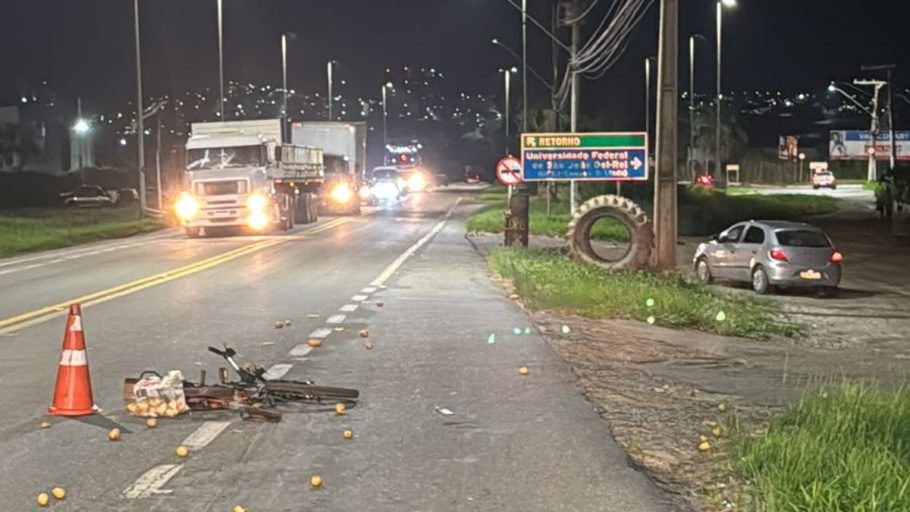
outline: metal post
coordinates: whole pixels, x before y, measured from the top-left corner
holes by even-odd
[[[384,149],[388,142],[387,137],[387,84],[383,84],[382,89],[382,118],[383,140],[383,147]]]
[[[163,194],[162,195],[161,167],[160,163],[161,157],[161,115],[163,108],[160,108],[156,114],[157,119],[156,150],[155,160],[156,168],[156,185],[157,207],[160,213],[164,213],[164,208],[162,204],[162,200]]]
[[[722,2],[718,0],[716,4],[717,26],[716,82],[716,121],[715,128],[716,142],[715,165],[715,173],[719,188],[726,188],[726,182],[724,174],[721,168],[721,142],[722,94],[722,81],[721,83],[722,71]]]
[[[528,132],[528,83],[527,79],[528,71],[527,48],[527,0],[522,0],[522,58],[523,74],[522,78],[523,100],[523,120],[522,124],[523,132]]]
[[[570,131],[574,133],[579,129],[577,125],[579,109],[580,95],[579,87],[580,76],[576,69],[577,64],[576,59],[580,45],[581,33],[581,20],[578,19],[581,13],[581,7],[580,0],[573,0],[572,17],[576,20],[572,27],[572,33],[571,50],[569,71],[571,74],[571,96]],[[577,207],[577,185],[575,180],[570,180],[570,208],[571,212],[575,211]]]
[[[137,140],[138,162],[140,197],[140,209],[139,216],[144,217],[147,205],[145,174],[144,167],[145,163],[144,158],[144,142],[143,103],[141,64],[140,31],[139,16],[139,0],[134,0],[134,28],[136,61],[137,105],[136,113],[137,117]]]
[[[505,133],[507,141],[507,149],[508,147],[508,140],[510,137],[510,92],[511,72],[508,68],[504,70],[505,80],[505,101],[504,105],[505,123]]]
[[[654,223],[656,239],[656,267],[660,270],[669,271],[676,268],[677,223],[677,141],[678,55],[678,0],[661,0],[659,56],[658,73],[659,93],[657,99],[657,134],[656,155],[657,163],[656,174]]]
[[[217,23],[218,41],[219,63],[219,119],[224,122],[225,118],[224,105],[225,104],[224,95],[224,82],[223,59],[223,11],[222,0],[217,0]]]
[[[287,68],[287,35],[282,33],[281,40],[282,66],[282,82],[283,92],[281,118],[282,120],[282,136],[284,140],[288,140],[287,134],[288,120],[288,91]]]
[[[888,118],[890,142],[890,169],[894,170],[896,163],[896,144],[893,117],[893,93],[892,68],[887,68],[888,106]]]
[[[651,97],[651,71],[650,66],[651,58],[649,57],[645,59],[645,131],[648,133],[650,141],[651,123],[651,115],[650,111]]]
[[[333,114],[333,66],[332,61],[328,61],[327,66],[328,92],[328,120],[331,121],[334,119]]]
[[[687,154],[687,169],[693,183],[697,180],[695,165],[695,143],[696,139],[695,134],[695,42],[695,35],[689,37],[689,135],[689,148]]]

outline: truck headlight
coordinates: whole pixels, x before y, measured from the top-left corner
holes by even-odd
[[[260,211],[255,211],[251,213],[247,219],[247,225],[252,229],[256,231],[262,231],[268,226],[269,222],[268,216],[264,212]]]
[[[198,203],[194,197],[185,191],[178,198],[174,205],[174,210],[180,220],[189,220],[195,217],[199,211],[199,207]]]
[[[408,187],[411,191],[418,192],[424,191],[427,185],[426,179],[423,174],[419,172],[416,172],[408,178]]]
[[[261,193],[257,192],[250,195],[247,200],[246,203],[247,208],[252,212],[263,212],[267,208],[269,201],[268,197]]]
[[[330,194],[330,198],[335,202],[344,204],[349,202],[353,198],[354,192],[351,186],[347,183],[339,183],[332,187]]]

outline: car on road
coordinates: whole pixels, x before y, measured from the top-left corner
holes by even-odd
[[[361,198],[371,205],[376,205],[397,202],[407,194],[407,183],[396,168],[384,166],[375,168],[372,172],[369,180],[361,189]]]
[[[768,293],[776,287],[815,287],[828,296],[835,294],[841,279],[843,256],[835,247],[825,232],[810,224],[782,221],[748,221],[735,224],[719,234],[712,236],[711,240],[698,246],[693,260],[695,273],[700,281],[707,284],[717,280],[727,280],[749,283],[754,291],[760,294]]]
[[[811,178],[811,182],[813,189],[826,188],[837,189],[837,181],[832,171],[824,170],[813,173]]]
[[[79,208],[84,207],[108,207],[116,205],[120,200],[120,192],[113,190],[107,190],[100,186],[96,185],[82,185],[71,191],[60,194],[62,200],[65,207]]]

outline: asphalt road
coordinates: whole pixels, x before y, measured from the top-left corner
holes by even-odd
[[[571,372],[536,333],[513,334],[531,324],[525,314],[489,279],[486,266],[465,239],[462,220],[472,208],[466,191],[417,195],[404,204],[356,218],[330,219],[277,236],[189,240],[170,232],[0,261],[0,447],[4,468],[0,496],[4,510],[32,510],[36,494],[60,485],[69,494],[54,510],[131,511],[228,511],[238,504],[253,512],[315,510],[425,511],[482,510],[650,511],[673,510],[645,477],[627,466],[625,455],[612,440],[608,426],[582,397]],[[277,375],[360,389],[362,400],[341,417],[323,407],[287,406],[281,424],[243,422],[232,412],[197,414],[161,422],[153,431],[125,413],[121,396],[122,380],[146,369],[180,369],[192,380],[205,368],[211,377],[222,364],[205,347],[228,344]],[[95,400],[104,413],[79,420],[54,418],[49,429],[38,428],[50,403],[65,319],[64,306],[77,298],[85,305],[83,317]],[[108,428],[119,425],[126,432],[120,442],[107,441]],[[323,476],[324,487],[312,490],[307,482],[314,473]],[[177,458],[174,451],[181,443],[192,447],[188,459]],[[311,350],[305,344],[309,338],[324,337],[323,347]],[[360,331],[367,328],[374,350],[366,350]],[[287,319],[293,323],[280,331],[272,324]],[[530,367],[530,376],[518,376],[519,366]],[[345,429],[354,431],[353,441],[341,438]]]

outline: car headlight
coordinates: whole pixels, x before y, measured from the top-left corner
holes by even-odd
[[[417,172],[411,175],[408,179],[408,188],[413,191],[418,192],[422,191],[426,188],[427,184],[426,179],[422,173]]]
[[[330,197],[334,202],[341,203],[347,203],[354,197],[354,192],[351,186],[347,183],[338,183],[330,190]]]
[[[360,190],[360,195],[361,199],[367,199],[369,198],[371,194],[371,190],[369,186],[363,185]]]
[[[199,211],[199,207],[198,203],[194,197],[185,191],[178,198],[174,205],[174,210],[180,220],[189,220],[195,217]]]
[[[261,193],[256,192],[250,195],[246,201],[246,205],[249,210],[253,212],[261,212],[265,210],[268,205],[269,201],[268,197]]]

